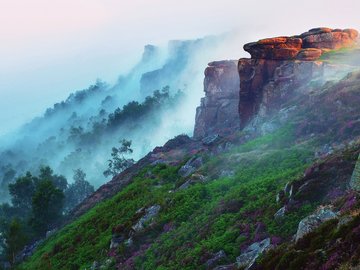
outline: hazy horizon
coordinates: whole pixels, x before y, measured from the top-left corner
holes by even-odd
[[[109,0],[102,1],[88,0],[68,1],[70,0],[49,2],[44,0],[24,1],[8,1],[0,0],[0,32],[2,39],[0,46],[0,96],[1,120],[0,134],[5,133],[40,114],[54,103],[64,99],[72,92],[86,88],[98,78],[113,84],[119,75],[127,71],[140,59],[143,46],[147,44],[164,45],[168,40],[179,39],[192,39],[234,31],[239,35],[238,49],[225,50],[221,56],[227,59],[236,59],[246,54],[241,50],[244,43],[270,36],[298,34],[314,27],[325,26],[336,28],[360,28],[356,13],[359,2],[354,0],[334,1],[305,1],[295,6],[287,1],[279,0],[268,3],[227,0],[211,3],[202,0],[196,2],[185,0],[180,3],[172,0],[163,1],[159,0],[148,1],[136,0],[129,2]]]

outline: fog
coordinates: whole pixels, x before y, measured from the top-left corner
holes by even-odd
[[[0,134],[5,133],[40,115],[49,105],[64,99],[76,89],[84,89],[98,77],[112,84],[116,82],[118,75],[128,71],[138,61],[143,45],[149,43],[164,46],[168,40],[179,39],[195,39],[206,35],[217,34],[235,30],[241,34],[237,48],[223,51],[224,58],[237,58],[242,55],[242,43],[267,36],[296,34],[317,26],[327,26],[335,28],[360,28],[357,13],[360,3],[354,0],[334,1],[304,1],[297,3],[282,0],[268,1],[243,1],[239,0],[207,1],[142,0],[124,1],[67,0],[50,2],[42,0],[23,1],[17,0],[13,1],[1,0],[0,5],[0,34],[2,38],[0,45],[0,96],[1,120]]]

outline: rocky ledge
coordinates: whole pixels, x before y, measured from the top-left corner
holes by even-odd
[[[299,60],[314,61],[320,58],[323,52],[330,50],[334,50],[353,46],[358,37],[358,31],[351,29],[347,29],[343,30],[339,29],[321,28],[314,28],[300,35],[291,37],[279,37],[263,39],[257,42],[249,43],[244,46],[245,51],[249,52],[252,59],[288,60]]]
[[[269,114],[273,111],[278,111],[281,105],[285,103],[292,94],[311,81],[318,80],[326,81],[326,77],[334,79],[340,69],[344,73],[351,71],[351,68],[329,64],[319,60],[323,53],[344,48],[349,48],[355,46],[358,38],[358,31],[351,29],[344,30],[325,28],[316,28],[297,36],[268,38],[244,45],[244,50],[250,53],[252,59],[244,58],[240,59],[238,63],[238,70],[240,78],[240,98],[239,107],[240,125],[242,129],[256,116]]]

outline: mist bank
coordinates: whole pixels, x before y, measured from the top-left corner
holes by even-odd
[[[185,134],[192,135],[195,118],[195,110],[203,94],[203,72],[208,63],[214,59],[220,59],[229,53],[229,48],[239,43],[236,35],[226,34],[219,36],[211,36],[193,40],[182,40],[170,41],[166,47],[159,47],[152,45],[146,45],[140,61],[134,66],[128,74],[120,75],[116,83],[112,85],[102,81],[98,80],[86,89],[74,92],[65,100],[55,104],[46,110],[42,116],[34,119],[17,130],[0,138],[0,177],[2,193],[6,194],[6,186],[27,171],[37,174],[40,166],[48,165],[58,174],[64,175],[71,182],[74,170],[81,169],[85,171],[91,184],[98,186],[109,180],[103,174],[107,167],[107,162],[111,157],[111,147],[118,146],[121,139],[131,140],[134,152],[131,157],[137,160],[157,146],[162,145],[168,140],[179,134]]]

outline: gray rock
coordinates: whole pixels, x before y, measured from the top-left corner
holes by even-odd
[[[288,182],[285,186],[283,192],[284,190],[285,195],[289,195],[290,194],[291,186],[290,182]]]
[[[271,245],[270,237],[265,239],[259,242],[254,243],[247,248],[240,256],[236,258],[236,263],[238,268],[243,268],[247,270],[251,269],[254,265],[257,258],[263,253],[270,249]]]
[[[282,190],[280,190],[277,195],[276,198],[276,202],[278,203],[282,202],[285,197],[285,192]]]
[[[157,216],[161,208],[160,205],[155,205],[150,207],[145,210],[145,215],[142,217],[140,219],[132,228],[135,232],[138,232],[143,230],[146,223],[150,221],[156,216]]]
[[[231,265],[226,265],[218,266],[212,269],[215,270],[235,270],[236,268],[235,264],[229,264]]]
[[[274,214],[274,218],[278,220],[283,218],[285,216],[286,212],[286,208],[285,206],[281,208]]]
[[[221,137],[217,134],[213,135],[211,135],[206,137],[203,139],[202,140],[203,145],[208,146],[210,146],[216,143],[220,138]]]
[[[220,174],[220,177],[233,177],[235,174],[236,173],[232,170],[222,170]]]
[[[203,161],[202,157],[192,157],[186,164],[179,169],[178,174],[183,177],[187,177],[194,173],[195,171],[203,165]]]
[[[214,256],[205,263],[206,267],[206,269],[211,269],[222,260],[226,259],[226,255],[224,251],[222,250],[214,254]]]
[[[321,207],[321,208],[317,210],[314,214],[310,215],[299,222],[298,228],[295,239],[297,241],[303,237],[305,235],[311,232],[317,228],[323,223],[327,221],[332,219],[337,218],[337,214],[332,211],[329,207]]]
[[[90,269],[91,270],[97,270],[101,267],[100,266],[99,262],[95,261],[94,261]]]
[[[110,249],[113,249],[119,247],[121,243],[123,243],[125,239],[124,238],[123,236],[113,236],[111,240],[110,247]]]
[[[360,191],[360,156],[359,154],[358,160],[355,167],[349,184],[351,189],[358,191]]]

